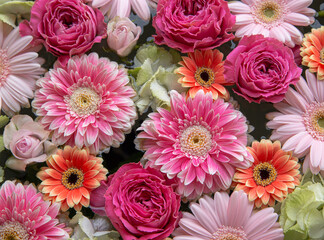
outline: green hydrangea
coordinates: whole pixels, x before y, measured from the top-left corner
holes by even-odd
[[[19,22],[23,19],[29,19],[31,9],[34,3],[34,1],[19,0],[0,0],[0,20],[14,27],[16,26],[17,21],[19,25]]]
[[[144,113],[150,106],[154,111],[158,107],[162,107],[168,109],[170,108],[170,97],[168,93],[170,90],[174,89],[181,92],[186,90],[178,83],[179,75],[175,74],[174,70],[178,67],[177,64],[181,59],[180,54],[174,50],[168,51],[161,47],[157,47],[156,45],[142,45],[137,52],[134,62],[136,68],[128,71],[135,79],[133,86],[137,93],[138,98],[134,101],[139,110],[140,114]]]
[[[321,176],[314,177],[311,173],[306,173],[303,180],[304,184],[298,187],[286,198],[281,207],[280,223],[284,231],[285,236],[284,240],[301,240],[312,239],[317,240],[324,239],[324,189]]]

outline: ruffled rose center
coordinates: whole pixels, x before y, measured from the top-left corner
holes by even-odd
[[[7,50],[0,49],[0,87],[7,78],[10,73],[9,66],[9,59],[7,55]]]
[[[18,222],[6,222],[1,226],[0,227],[0,239],[3,240],[25,240],[29,239],[30,235],[29,234],[23,226],[23,225]]]
[[[100,99],[100,97],[93,89],[86,87],[81,87],[76,89],[75,89],[70,97],[69,102],[68,100],[71,110],[74,112],[79,116],[85,116],[94,114],[97,111]]]
[[[82,171],[78,169],[74,168],[71,168],[67,170],[62,174],[62,183],[67,189],[71,190],[82,187],[84,179],[84,175]]]
[[[204,127],[200,125],[193,125],[195,126],[190,126],[183,131],[180,135],[180,142],[181,150],[184,152],[194,156],[203,156],[207,154],[211,148],[212,146],[212,136],[209,130]]]
[[[267,185],[271,184],[275,180],[277,176],[277,172],[275,168],[270,163],[266,162],[262,163],[261,163],[255,166],[253,170],[253,177],[257,185],[267,186]]]
[[[320,103],[314,102],[307,107],[307,111],[303,114],[303,121],[307,131],[314,139],[324,142],[324,102]]]
[[[188,1],[182,1],[182,9],[184,9],[184,15],[197,15],[197,13],[200,9],[204,8],[204,7],[201,2],[197,1],[194,1],[190,0]]]
[[[275,0],[277,1],[271,0],[262,0],[260,1],[255,1],[254,5],[251,8],[251,12],[256,22],[263,25],[264,27],[269,29],[276,26],[276,23],[280,22],[282,20],[283,16],[287,11],[286,12],[285,4],[284,0]]]
[[[248,240],[247,236],[243,229],[240,227],[222,226],[216,232],[212,234],[212,238],[209,240]]]
[[[214,71],[212,69],[204,67],[200,67],[196,70],[195,74],[195,78],[196,82],[200,84],[202,86],[207,87],[211,86],[214,82],[215,78]]]

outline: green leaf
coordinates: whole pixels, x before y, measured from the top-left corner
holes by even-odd
[[[7,116],[3,115],[1,115],[0,118],[0,128],[4,127],[9,121],[9,118]]]

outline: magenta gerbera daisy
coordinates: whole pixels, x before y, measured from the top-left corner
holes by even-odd
[[[236,31],[235,36],[239,38],[250,35],[261,34],[267,37],[275,38],[284,43],[290,47],[294,47],[295,44],[300,45],[304,35],[294,26],[307,26],[313,23],[314,21],[315,10],[307,7],[313,2],[308,0],[243,0],[241,1],[233,1],[229,3],[229,7],[232,14],[236,15],[236,22],[233,28],[234,31]]]
[[[175,178],[178,184],[177,192],[183,196],[191,199],[201,195],[203,193],[214,192],[220,189],[226,189],[230,186],[236,167],[248,168],[253,160],[246,149],[247,137],[247,127],[245,117],[230,104],[225,102],[221,99],[213,100],[211,93],[204,94],[201,89],[193,99],[189,98],[187,99],[175,91],[170,91],[171,99],[171,112],[161,108],[155,113],[151,113],[138,130],[144,130],[136,137],[136,144],[138,149],[145,150],[144,159],[148,159],[147,166],[159,169],[166,174],[170,179]]]
[[[111,146],[118,147],[120,143],[124,141],[124,134],[130,131],[137,116],[134,103],[131,98],[135,96],[135,91],[128,85],[129,79],[125,69],[119,66],[116,62],[112,62],[107,58],[99,58],[95,52],[88,55],[76,56],[68,61],[67,65],[63,67],[57,64],[41,79],[37,83],[38,88],[35,94],[35,98],[31,105],[36,109],[36,114],[41,117],[40,122],[45,126],[46,130],[53,131],[52,139],[54,143],[61,145],[65,144],[81,148],[85,146],[94,154]]]
[[[296,90],[290,87],[286,94],[283,102],[277,103],[273,106],[280,112],[274,112],[267,114],[267,118],[272,121],[267,122],[267,127],[274,129],[270,138],[272,140],[279,140],[283,145],[282,149],[286,151],[293,151],[293,154],[298,157],[305,157],[303,168],[304,173],[309,167],[314,174],[315,174],[324,169],[324,82],[317,80],[315,75],[306,70],[307,83],[302,77],[296,85]]]
[[[43,201],[41,193],[37,193],[36,188],[31,184],[27,185],[23,185],[19,183],[17,185],[11,181],[7,181],[0,187],[0,239],[9,240],[9,239],[18,240],[37,240],[44,239],[59,240],[68,239],[69,235],[66,231],[64,224],[59,224],[57,217],[61,205],[57,203],[51,204],[47,201]]]
[[[34,37],[30,36],[20,37],[19,28],[14,29],[10,26],[0,21],[0,107],[3,112],[10,116],[11,116],[20,111],[21,107],[30,107],[29,100],[34,97],[34,91],[36,87],[36,81],[45,71],[40,65],[45,61],[41,58],[39,58],[35,48],[30,48],[30,43]]]
[[[249,201],[247,195],[242,191],[235,192],[229,197],[227,193],[223,192],[216,192],[213,200],[210,196],[205,196],[200,199],[198,203],[193,203],[189,206],[193,214],[188,213],[184,213],[182,218],[179,223],[180,228],[176,229],[173,235],[175,235],[174,240],[225,240],[229,239],[234,240],[283,240],[284,238],[283,230],[277,221],[278,215],[275,213],[273,208],[266,208],[259,211],[253,211],[253,203]]]

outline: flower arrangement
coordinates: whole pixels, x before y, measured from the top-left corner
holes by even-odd
[[[225,240],[269,240],[324,239],[324,37],[323,4],[318,0],[101,0],[61,0],[5,1],[0,4],[0,239],[97,240]]]

